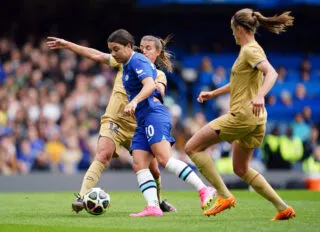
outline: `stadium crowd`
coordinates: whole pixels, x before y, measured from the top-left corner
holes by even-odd
[[[56,52],[49,51],[43,39],[37,43],[30,39],[19,48],[12,40],[3,37],[0,41],[0,175],[26,174],[35,171],[60,172],[71,174],[87,169],[95,153],[96,145],[99,133],[100,117],[104,112],[109,100],[116,71],[105,65],[98,64],[88,59],[79,57],[70,51],[64,50]],[[253,162],[260,170],[271,169],[291,169],[309,172],[320,172],[319,121],[312,119],[312,107],[304,107],[295,117],[279,124],[271,121],[263,146],[255,152]],[[211,119],[205,117],[208,111],[215,115],[224,114],[228,109],[228,96],[222,96],[208,104],[209,110],[193,103],[193,112],[185,117],[183,109],[176,103],[174,98],[169,95],[165,101],[173,119],[173,128],[172,133],[176,140],[174,155],[194,167],[183,151],[184,145],[191,136]],[[210,59],[205,57],[202,61],[201,68],[196,71],[195,85],[189,85],[189,88],[199,88],[188,92],[196,92],[202,89],[209,89],[221,86],[228,82],[228,70],[222,66],[215,66]],[[283,109],[293,107],[297,101],[303,102],[306,95],[304,84],[299,84],[295,92],[282,91],[279,98],[271,93],[266,100],[267,110],[272,111],[272,106],[281,104]],[[232,173],[231,146],[227,143],[221,143],[207,150],[208,155],[215,159],[218,170],[223,173]],[[110,169],[118,169],[131,168],[131,158],[129,153],[123,148],[121,158],[111,161]],[[301,76],[304,80],[310,78],[310,63],[303,61],[301,68]],[[277,82],[282,82],[286,76],[286,67],[278,67],[279,77]],[[85,46],[89,46],[88,42],[84,40],[79,43]]]

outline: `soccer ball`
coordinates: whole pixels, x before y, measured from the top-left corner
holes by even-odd
[[[89,190],[87,192],[84,196],[83,201],[83,205],[86,211],[90,214],[95,215],[99,215],[103,214],[110,205],[110,196],[105,191],[100,188],[96,187],[97,188],[92,188]]]

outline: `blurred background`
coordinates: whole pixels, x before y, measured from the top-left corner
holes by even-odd
[[[74,174],[85,171],[94,157],[100,124],[100,117],[104,112],[109,100],[116,71],[108,67],[78,56],[67,50],[49,51],[45,44],[45,37],[55,36],[107,52],[107,38],[110,33],[119,28],[125,28],[135,36],[137,46],[143,35],[152,34],[163,38],[170,34],[175,35],[167,48],[174,54],[174,72],[168,75],[168,88],[165,103],[171,113],[173,122],[173,135],[177,141],[173,151],[174,155],[194,167],[183,151],[184,144],[198,130],[209,121],[228,111],[229,97],[225,95],[201,105],[195,101],[201,90],[208,90],[220,87],[228,82],[231,68],[240,48],[235,45],[230,26],[230,19],[237,10],[247,7],[260,11],[268,17],[289,9],[296,19],[294,27],[279,36],[260,29],[255,37],[265,50],[269,60],[279,73],[277,82],[266,98],[266,105],[268,112],[267,134],[261,149],[256,149],[252,163],[259,171],[270,173],[281,170],[285,173],[301,173],[293,182],[299,187],[305,186],[301,177],[307,174],[316,175],[320,173],[320,149],[319,136],[320,114],[320,54],[319,37],[320,31],[319,0],[137,0],[102,0],[78,1],[6,0],[1,2],[0,39],[0,175],[26,175],[32,172]],[[215,160],[218,170],[223,174],[232,174],[231,145],[227,143],[221,143],[205,151]],[[131,158],[127,151],[123,149],[121,158],[112,161],[110,169],[123,170],[131,170]],[[320,188],[319,182],[316,188]]]

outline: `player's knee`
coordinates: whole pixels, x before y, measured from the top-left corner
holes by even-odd
[[[144,169],[142,166],[137,163],[133,163],[132,166],[134,173],[136,173],[141,170]]]
[[[190,156],[197,152],[191,145],[189,142],[187,142],[184,148],[185,151],[188,156]]]
[[[164,156],[157,156],[157,160],[160,166],[164,168],[165,168],[168,161],[170,157]]]
[[[106,149],[99,149],[97,153],[96,152],[95,160],[97,160],[105,165],[105,167],[109,167],[108,166],[112,157],[112,153]]]
[[[234,166],[233,169],[234,173],[241,178],[242,177],[247,173],[248,169],[247,167]]]

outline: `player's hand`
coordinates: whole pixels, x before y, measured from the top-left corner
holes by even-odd
[[[47,41],[46,43],[49,48],[50,49],[52,50],[57,49],[61,49],[66,48],[67,44],[67,41],[66,40],[54,37],[47,37]]]
[[[253,99],[252,99],[250,103],[253,105],[252,111],[255,116],[259,117],[261,112],[262,114],[264,110],[265,100],[263,96],[258,95]]]
[[[213,99],[212,92],[204,91],[202,91],[199,95],[197,99],[197,100],[199,103],[203,103],[203,102],[211,99],[212,97]]]
[[[137,107],[137,102],[133,100],[131,102],[125,106],[124,110],[125,114],[130,116],[134,115],[136,107]]]

